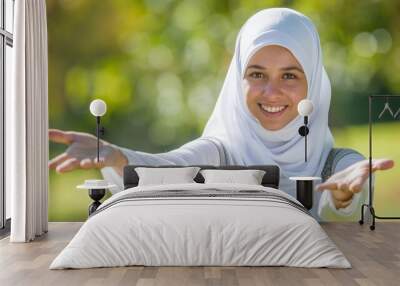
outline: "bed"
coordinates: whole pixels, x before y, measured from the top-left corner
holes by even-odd
[[[199,172],[196,176],[193,183],[144,186],[138,186],[139,177],[135,170],[138,166],[127,166],[124,170],[124,182],[125,190],[114,195],[108,199],[91,215],[71,241],[52,262],[49,269],[111,267],[135,265],[154,266],[273,266],[351,268],[350,263],[317,222],[299,202],[279,189],[279,170],[278,166],[198,166],[202,169],[227,169],[241,170],[256,169],[265,171],[261,185],[251,185],[231,183],[204,183],[204,179]],[[172,168],[181,166],[168,166]]]

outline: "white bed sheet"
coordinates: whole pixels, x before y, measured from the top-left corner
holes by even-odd
[[[116,194],[103,203],[99,209],[105,208],[87,220],[72,240],[50,265],[50,269],[103,267],[135,265],[158,266],[276,266],[313,267],[351,268],[350,263],[327,235],[316,220],[309,215],[289,205],[256,198],[157,198],[123,201],[113,204],[117,200],[136,192],[172,190],[203,190],[208,188],[222,190],[263,190],[284,196],[297,203],[295,199],[279,190],[262,186],[231,184],[194,184],[184,184],[135,187]]]

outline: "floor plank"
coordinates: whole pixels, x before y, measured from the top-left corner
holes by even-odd
[[[282,267],[145,267],[141,266],[76,270],[64,270],[50,271],[48,267],[57,254],[62,250],[80,228],[83,223],[50,223],[48,233],[31,243],[10,243],[8,238],[0,239],[0,285],[4,286],[31,285],[125,285],[148,286],[178,286],[182,285],[205,286],[225,285],[230,286],[303,285],[307,286],[322,285],[342,285],[383,286],[399,285],[397,279],[400,272],[400,222],[394,221],[379,221],[375,231],[370,231],[367,225],[360,226],[356,223],[323,223],[322,226],[329,236],[345,254],[353,266],[353,269],[317,269]]]

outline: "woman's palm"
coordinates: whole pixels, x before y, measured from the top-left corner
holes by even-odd
[[[97,160],[97,138],[91,134],[69,131],[64,131],[53,129],[49,129],[49,140],[58,143],[69,145],[65,152],[52,159],[49,163],[49,167],[56,170],[59,173],[71,171],[78,168],[88,169],[93,168],[101,168],[107,166],[111,166],[115,165],[115,148],[110,144],[104,141],[100,141],[100,150],[99,163]]]

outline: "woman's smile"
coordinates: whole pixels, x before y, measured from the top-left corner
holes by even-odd
[[[281,116],[287,109],[288,105],[281,105],[275,106],[267,105],[260,103],[258,104],[261,110],[261,111],[265,116],[273,118]]]

